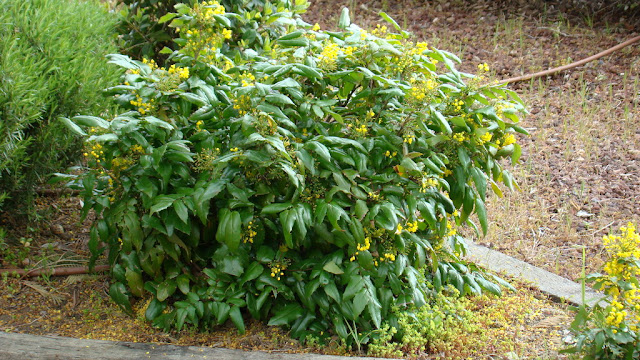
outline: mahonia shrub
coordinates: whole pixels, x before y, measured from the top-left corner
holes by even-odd
[[[261,29],[265,46],[248,49],[235,40],[235,27],[246,15],[230,13],[219,3],[209,2],[192,6],[179,5],[171,23],[177,30],[180,49],[172,54],[173,66],[161,67],[151,60],[136,61],[118,54],[111,60],[127,69],[124,84],[110,89],[130,111],[110,119],[83,116],[64,121],[78,132],[89,126],[95,134],[87,138],[88,170],[75,182],[84,188],[84,213],[93,209],[99,218],[92,228],[89,246],[95,257],[107,249],[114,282],[109,291],[116,302],[129,312],[135,297],[146,299],[134,305],[154,324],[163,328],[210,327],[230,320],[243,332],[245,315],[276,325],[289,325],[294,337],[339,335],[350,345],[367,343],[384,320],[402,333],[396,309],[420,308],[441,288],[449,283],[461,293],[501,292],[496,280],[460,259],[466,243],[456,230],[475,213],[484,232],[488,226],[484,200],[489,187],[499,192],[498,182],[514,188],[515,182],[500,160],[506,157],[516,161],[520,153],[514,133],[525,131],[516,124],[524,107],[514,92],[495,86],[482,86],[483,78],[455,70],[456,56],[410,40],[409,35],[383,13],[390,24],[370,32],[351,24],[346,9],[340,18],[339,32],[322,31],[284,10],[269,22],[275,27]]]
[[[632,222],[620,228],[620,235],[609,234],[603,238],[603,243],[609,257],[603,268],[605,274],[597,273],[588,275],[584,280],[594,283],[594,288],[602,291],[607,295],[590,309],[585,306],[578,308],[576,317],[571,327],[572,331],[576,334],[576,344],[568,352],[585,354],[585,359],[635,359],[640,357],[640,341],[639,337],[640,319],[640,236]]]
[[[105,56],[116,51],[115,19],[96,1],[73,1],[30,0],[26,1],[3,1],[0,5],[0,80],[0,206],[3,199],[8,198],[12,206],[22,208],[34,190],[51,172],[60,171],[81,157],[82,142],[57,120],[57,116],[71,116],[83,113],[100,113],[108,109],[110,100],[101,94],[103,88],[117,84],[123,72],[117,66],[107,66]]]

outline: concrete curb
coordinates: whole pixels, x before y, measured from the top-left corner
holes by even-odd
[[[205,359],[228,360],[371,360],[379,358],[363,357],[347,357],[313,354],[292,354],[257,351],[248,351],[219,348],[151,344],[95,340],[86,340],[54,336],[40,336],[25,334],[0,332],[0,360],[27,359],[72,359],[114,360],[119,359],[153,359],[168,360]],[[557,300],[563,300],[576,305],[582,304],[581,285],[524,262],[477,244],[469,243],[467,259],[491,271],[501,273],[530,282],[544,293]],[[587,288],[585,296],[587,304],[594,305],[602,295]]]
[[[347,357],[312,354],[299,354],[271,353],[260,351],[248,351],[205,347],[164,345],[96,340],[85,340],[65,337],[51,336],[38,336],[34,335],[0,332],[0,360],[34,359],[51,360],[84,360],[88,359],[97,360],[144,359],[177,360],[199,359],[222,360],[342,360],[349,359],[374,360],[380,358],[362,357]]]
[[[493,272],[506,274],[512,277],[521,279],[529,282],[544,293],[557,301],[565,301],[574,305],[582,305],[582,289],[581,284],[572,281],[534,266],[525,262],[477,244],[469,242],[468,249],[467,259]],[[592,306],[596,304],[604,295],[593,290],[587,286],[585,293],[585,300],[587,305]]]

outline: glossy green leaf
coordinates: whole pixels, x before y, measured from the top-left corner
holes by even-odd
[[[334,282],[329,282],[328,284],[324,286],[324,290],[327,295],[328,296],[338,303],[342,302],[341,301],[341,297],[336,286]]]
[[[82,128],[69,119],[65,117],[59,117],[58,119],[70,130],[76,134],[81,136],[85,136],[87,135]]]
[[[346,29],[351,23],[349,15],[349,11],[346,7],[342,9],[341,16],[340,15],[338,26],[342,29]]]
[[[231,211],[228,209],[222,209],[219,213],[219,222],[216,234],[216,240],[227,245],[231,251],[235,251],[240,244],[242,238],[241,219],[239,212],[235,211]]]
[[[178,288],[183,294],[187,294],[190,293],[190,288],[189,284],[190,282],[188,276],[184,274],[180,274],[176,279],[176,283]]]
[[[166,304],[157,300],[156,298],[153,298],[149,304],[145,312],[145,317],[146,319],[151,321],[158,317],[163,312],[166,307]]]
[[[362,291],[360,290],[364,288],[364,281],[362,277],[360,276],[355,275],[351,277],[350,276],[349,282],[342,296],[344,301],[348,301],[354,297],[357,292]]]
[[[131,306],[125,285],[119,282],[111,284],[110,288],[109,293],[111,297],[117,305],[121,307],[122,309],[128,313],[132,313],[132,309]]]
[[[486,208],[483,200],[479,198],[475,198],[475,209],[484,235],[486,235],[488,230],[488,223],[487,219]]]
[[[154,200],[154,204],[150,209],[150,214],[154,214],[155,213],[163,210],[167,208],[172,205],[175,200],[175,198],[171,196],[163,195],[159,195],[161,196],[157,196]]]
[[[224,272],[224,273],[238,277],[244,273],[244,268],[241,261],[238,257],[232,257],[226,256],[222,261],[220,267],[220,271]]]
[[[273,104],[282,105],[294,105],[294,102],[288,97],[282,94],[272,94],[266,96],[265,99],[269,102]]]
[[[238,330],[239,334],[244,334],[245,332],[245,326],[241,311],[239,307],[237,306],[232,306],[229,312],[229,316],[231,320]]]
[[[179,218],[185,223],[187,223],[189,215],[189,212],[186,206],[183,201],[184,200],[176,200],[173,204],[174,209]]]
[[[143,282],[141,273],[133,270],[131,268],[127,267],[125,271],[125,276],[129,289],[134,296],[141,297],[143,294]]]
[[[342,274],[345,272],[333,261],[329,261],[323,266],[323,270],[324,270],[330,273],[338,275]]]
[[[240,285],[242,285],[247,282],[253,280],[257,278],[264,272],[264,268],[259,262],[255,261],[254,260],[247,268],[240,279]]]
[[[398,31],[402,31],[401,27],[399,26],[397,22],[390,17],[387,13],[383,12],[379,12],[379,16],[381,16],[384,20],[388,22]]]
[[[166,300],[169,296],[173,295],[177,287],[176,281],[167,279],[158,285],[157,289],[157,293],[156,298],[157,296],[158,301],[162,301]]]
[[[302,315],[304,311],[300,305],[296,304],[288,304],[283,308],[275,313],[275,315],[269,320],[268,325],[273,326],[290,325],[293,321]]]
[[[353,300],[353,312],[352,317],[357,318],[362,312],[369,303],[369,299],[364,289],[360,290],[355,296]]]

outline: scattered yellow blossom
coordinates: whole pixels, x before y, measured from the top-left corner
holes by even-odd
[[[478,65],[478,69],[482,72],[487,72],[489,71],[489,67],[487,63],[483,63]]]

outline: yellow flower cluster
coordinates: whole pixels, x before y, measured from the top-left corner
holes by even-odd
[[[205,1],[200,4],[194,7],[195,14],[197,19],[205,22],[209,22],[214,20],[214,15],[224,15],[226,11],[224,7],[217,1]]]
[[[463,106],[464,106],[464,101],[463,101],[459,99],[453,101],[452,106],[455,112],[459,112],[461,111]]]
[[[626,317],[628,313],[624,310],[624,305],[619,302],[615,300],[610,303],[610,311],[605,320],[606,324],[614,327],[618,327]]]
[[[241,83],[243,87],[255,86],[255,76],[251,73],[244,72],[240,77]]]
[[[346,47],[341,49],[345,57],[349,57],[353,55],[353,51],[354,52],[356,48],[352,46],[348,46]]]
[[[130,150],[135,154],[144,154],[145,152],[144,148],[141,145],[137,144],[132,146],[131,146]]]
[[[356,260],[356,256],[358,256],[360,251],[366,251],[370,249],[371,245],[371,239],[368,235],[364,240],[365,240],[365,244],[357,244],[357,250],[354,255],[350,258],[350,261],[354,261]]]
[[[280,277],[284,275],[284,271],[286,268],[286,266],[287,265],[279,263],[281,264],[275,264],[271,266],[271,271],[270,275],[278,280],[279,280],[282,278]]]
[[[448,232],[446,236],[447,237],[453,236],[457,234],[457,230],[453,228],[453,227],[451,222],[447,222],[447,226]]]
[[[133,160],[129,158],[119,157],[115,157],[111,162],[112,170],[116,172],[123,170],[129,167],[134,164]]]
[[[403,135],[404,142],[410,145],[412,144],[415,138],[413,135],[405,135],[404,137]]]
[[[498,117],[501,118],[504,116],[504,111],[507,110],[513,110],[513,107],[500,102],[495,104],[494,105],[495,112]],[[499,99],[503,99],[501,95],[499,98]]]
[[[233,107],[235,109],[239,112],[240,115],[244,115],[248,113],[248,112],[251,108],[251,98],[247,95],[242,95],[235,99]]]
[[[232,31],[228,29],[223,29],[221,32],[217,27],[213,27],[206,22],[201,27],[201,29],[195,28],[186,30],[186,42],[180,51],[182,52],[200,59],[211,64],[215,63],[218,57],[218,50],[224,39],[230,39],[232,36]]]
[[[314,23],[316,24],[312,27],[312,31],[316,31],[316,32],[320,30],[321,28],[319,24],[318,23]]]
[[[454,133],[453,135],[453,139],[461,143],[468,139],[466,135],[464,133],[460,132],[461,133]]]
[[[380,259],[380,261],[384,261],[386,260],[391,261],[395,261],[396,257],[394,254],[389,253],[385,253]]]
[[[376,27],[371,33],[376,36],[380,37],[384,37],[387,33],[388,30],[386,26],[384,25],[376,24]]]
[[[151,71],[158,69],[157,65],[153,59],[149,60],[150,59],[142,58],[142,63],[148,66]],[[127,73],[136,74],[140,74],[140,69],[131,69],[127,70]],[[127,82],[125,82],[125,85],[131,85]]]
[[[429,177],[423,177],[421,181],[421,187],[420,192],[425,193],[426,193],[427,189],[431,188],[432,187],[437,187],[439,183],[438,182],[435,178]]]
[[[631,331],[638,331],[640,323],[640,290],[634,281],[640,278],[640,268],[636,265],[640,258],[640,237],[633,223],[629,223],[621,228],[621,236],[611,235],[604,236],[603,241],[606,250],[610,257],[604,267],[603,283],[605,284],[605,293],[612,296],[612,300],[608,308],[608,313],[605,321],[608,326],[623,328],[622,323],[626,322]],[[629,287],[623,288],[616,283],[620,280],[627,282]],[[617,328],[611,331],[617,332]]]
[[[189,77],[189,68],[177,67],[173,64],[169,67],[168,73],[171,75],[177,74],[178,75],[180,79],[188,79]]]
[[[329,43],[331,44],[326,45],[322,51],[319,56],[319,62],[318,66],[322,69],[329,70],[335,70],[337,58],[340,50],[340,46],[334,43]]]
[[[366,136],[368,132],[367,126],[363,124],[361,125],[355,129],[357,133],[361,136]]]
[[[247,242],[252,244],[257,233],[255,230],[255,225],[254,227],[253,221],[250,221],[247,226],[247,229],[243,237],[243,242],[247,244]]]
[[[516,142],[515,136],[513,134],[509,133],[504,136],[503,145],[503,146],[507,146],[512,144]]]
[[[412,56],[417,55],[423,55],[426,50],[427,52],[428,48],[428,43],[424,42],[417,42],[414,47],[411,48],[408,53]]]
[[[138,112],[142,115],[144,115],[148,112],[150,112],[154,109],[154,105],[155,99],[150,99],[149,102],[145,102],[140,95],[136,94],[136,100],[132,100],[131,99],[130,104],[138,108]]]
[[[635,225],[630,222],[627,226],[621,227],[622,236],[608,235],[603,238],[603,243],[611,258],[605,265],[604,271],[611,276],[615,276],[623,280],[628,281],[634,277],[636,278],[640,277],[640,267],[626,266],[618,260],[622,259],[631,258],[640,259],[640,236],[636,231]]]
[[[482,72],[487,72],[489,71],[489,67],[487,63],[483,63],[478,65],[478,69]]]
[[[423,102],[433,91],[439,84],[431,79],[423,80],[419,80],[412,77],[409,82],[412,88],[408,92],[408,100],[416,102]]]
[[[371,192],[369,192],[368,195],[371,200],[376,201],[380,200],[381,196],[379,194]]]
[[[143,64],[144,64],[148,65],[151,71],[158,69],[158,66],[153,59],[149,59],[143,58],[142,60]]]
[[[412,46],[408,46],[408,50],[402,55],[394,58],[390,68],[402,74],[405,70],[412,68],[415,60],[413,56],[420,56],[424,54],[428,49],[428,44],[425,42],[419,42]],[[437,61],[432,59],[432,63],[437,63]]]
[[[404,227],[400,224],[398,224],[395,233],[397,235],[401,234],[403,230],[405,230],[411,233],[415,233],[418,229],[418,221],[414,221],[416,222],[407,222],[406,227]]]
[[[395,150],[393,153],[388,150],[385,152],[385,156],[388,157],[393,157],[397,156],[397,152]]]
[[[371,243],[371,238],[369,237],[365,237],[364,242],[365,240],[365,244],[361,245],[362,244],[357,244],[357,250],[360,251],[365,251],[370,249]],[[356,252],[356,255],[358,255],[358,252]]]
[[[415,233],[418,229],[418,221],[413,221],[415,222],[407,222],[406,227],[406,231],[410,232],[411,233]]]
[[[361,30],[360,33],[360,40],[363,41],[368,37],[368,34],[366,30]]]
[[[96,143],[94,144],[93,144],[90,151],[83,154],[85,157],[89,157],[95,159],[97,163],[100,163],[103,158],[104,154],[103,147],[100,143]]]
[[[491,141],[493,135],[489,132],[487,132],[482,135],[478,137],[478,145],[481,145],[487,142]]]

